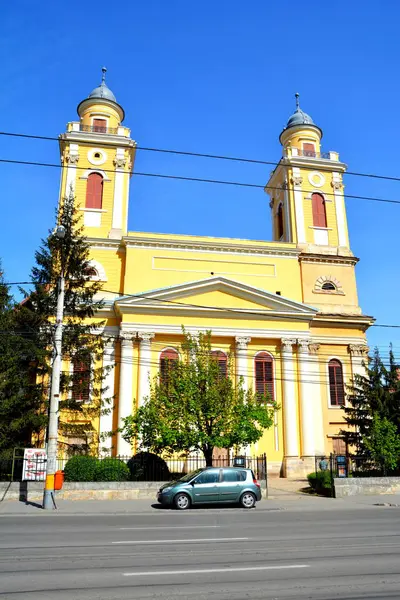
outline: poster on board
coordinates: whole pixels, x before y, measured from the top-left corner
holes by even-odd
[[[46,450],[34,448],[24,448],[24,454],[22,478],[23,481],[45,481],[46,475],[46,465],[47,461]]]

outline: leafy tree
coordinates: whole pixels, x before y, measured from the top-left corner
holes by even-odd
[[[212,354],[210,332],[193,336],[184,331],[185,338],[181,346],[182,352],[182,361],[169,361],[167,370],[152,380],[150,395],[142,406],[124,420],[123,436],[128,442],[138,438],[141,447],[157,453],[161,452],[198,451],[203,452],[207,465],[212,465],[213,448],[226,448],[254,443],[260,439],[264,430],[273,425],[273,412],[276,407],[267,396],[261,396],[249,390],[245,392],[242,379],[236,386],[231,376],[231,365],[229,364],[228,375],[222,374],[218,361]]]
[[[400,367],[396,362],[392,349],[390,349],[387,366],[383,362],[378,349],[376,348],[366,368],[365,377],[357,374],[349,387],[348,404],[344,409],[346,422],[350,427],[349,431],[341,432],[349,446],[354,446],[357,456],[371,456],[366,444],[373,423],[373,419],[376,415],[381,419],[385,419],[394,425],[396,431],[400,434]]]
[[[35,370],[35,352],[32,346],[30,336],[26,336],[24,331],[20,331],[18,322],[16,318],[16,308],[8,287],[4,282],[3,274],[0,265],[0,454],[10,454],[15,447],[31,447],[34,434],[38,435],[46,420],[46,416],[41,409],[42,403],[42,386],[36,381]]]
[[[367,435],[364,436],[363,443],[366,449],[369,453],[375,464],[380,467],[385,476],[388,471],[393,471],[398,467],[400,459],[400,436],[398,433],[396,425],[385,417],[380,417],[379,414],[375,414],[370,425]]]
[[[93,278],[93,268],[90,263],[89,255],[90,247],[84,236],[80,217],[75,209],[73,192],[63,200],[58,210],[56,222],[65,228],[65,237],[61,240],[50,231],[35,256],[36,262],[31,275],[33,291],[26,294],[26,301],[18,310],[18,318],[24,327],[31,330],[37,353],[37,376],[48,383],[51,376],[52,353],[54,333],[54,323],[57,301],[57,288],[60,275],[63,272],[65,279],[65,293],[62,348],[63,358],[73,362],[76,368],[73,373],[67,366],[61,375],[61,392],[59,429],[61,434],[82,440],[71,449],[89,452],[93,443],[97,442],[92,421],[103,411],[109,411],[109,400],[102,401],[105,370],[102,366],[102,359],[104,340],[101,333],[104,323],[96,318],[96,314],[105,304],[98,294],[101,289],[101,283]],[[48,389],[43,401],[48,403]]]

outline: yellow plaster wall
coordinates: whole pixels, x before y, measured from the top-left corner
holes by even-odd
[[[303,291],[303,296],[304,302],[313,306],[313,303],[346,305],[358,307],[358,302],[355,272],[354,266],[350,266],[331,264],[325,264],[321,262],[315,263],[301,262],[301,268]],[[320,276],[331,277],[339,281],[345,295],[320,292],[315,292],[315,284]]]

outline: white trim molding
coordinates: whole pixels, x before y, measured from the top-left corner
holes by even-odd
[[[106,172],[102,170],[94,168],[95,169],[89,169],[84,172],[79,178],[80,179],[87,180],[90,174],[97,173],[102,176],[104,181],[110,181],[112,180],[108,177]]]

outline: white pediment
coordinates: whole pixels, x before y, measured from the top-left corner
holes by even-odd
[[[274,317],[295,317],[308,320],[312,319],[318,310],[309,306],[261,289],[219,276],[188,283],[143,292],[133,295],[127,295],[122,297],[115,302],[115,306],[118,312],[122,313],[143,312],[172,312],[199,312],[203,313],[218,312],[221,316],[224,312],[232,316],[232,311],[244,316],[253,314]]]

